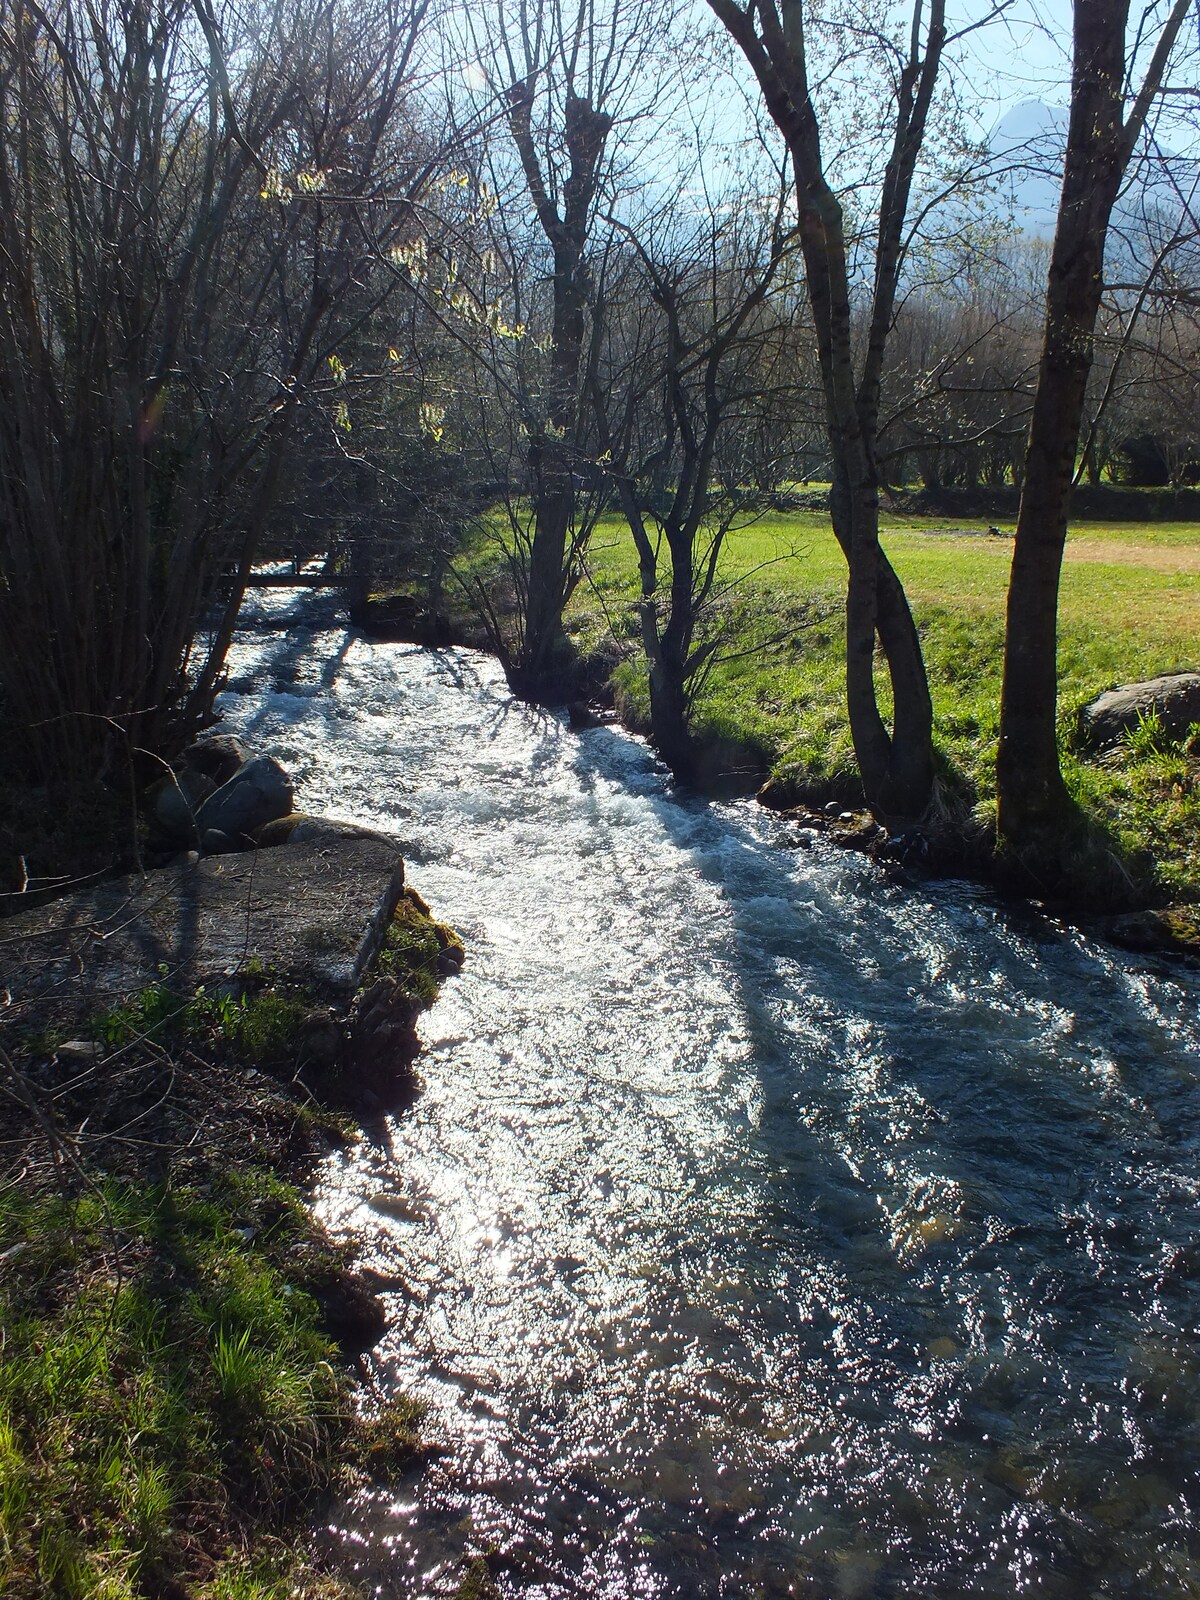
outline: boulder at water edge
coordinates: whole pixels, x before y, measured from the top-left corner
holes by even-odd
[[[152,790],[149,810],[154,833],[168,846],[183,848],[195,845],[198,835],[195,812],[216,789],[213,781],[198,771],[182,767],[178,773],[172,772],[160,780]]]
[[[201,806],[195,818],[202,836],[210,830],[235,841],[247,838],[267,823],[291,813],[293,798],[293,788],[287,773],[274,758],[260,754],[246,762],[228,782],[214,792]]]
[[[1079,733],[1084,746],[1090,749],[1103,749],[1113,745],[1152,713],[1160,717],[1164,734],[1173,740],[1184,737],[1192,723],[1200,722],[1200,672],[1182,672],[1114,688],[1101,695],[1079,712]]]
[[[216,734],[197,740],[183,753],[182,766],[210,779],[214,788],[224,785],[232,779],[242,766],[252,759],[252,751],[238,736],[231,734]]]
[[[380,837],[378,831],[356,824],[300,812],[292,812],[266,824],[257,831],[255,838],[258,847],[273,847],[288,844],[299,844],[323,840],[329,841],[348,838]]]

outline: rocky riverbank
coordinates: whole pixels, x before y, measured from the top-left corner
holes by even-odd
[[[355,1120],[393,1104],[414,1085],[417,1016],[463,959],[462,944],[407,885],[397,845],[385,836],[291,813],[291,784],[277,763],[226,738],[204,741],[152,795],[146,869],[22,911],[0,923],[5,975],[0,1057],[7,1130],[0,1147],[0,1315],[7,1334],[0,1358],[0,1448],[6,1490],[0,1508],[0,1586],[17,1600],[53,1592],[186,1596],[353,1593],[312,1556],[309,1528],[320,1497],[361,1477],[404,1473],[422,1453],[419,1407],[356,1393],[348,1363],[378,1340],[387,1324],[378,1285],[322,1232],[298,1190],[323,1152],[357,1137]],[[233,770],[203,770],[219,754]]]

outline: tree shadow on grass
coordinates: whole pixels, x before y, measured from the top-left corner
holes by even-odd
[[[1000,841],[995,859],[996,879],[1008,892],[1037,899],[1057,910],[1087,914],[1107,914],[1134,911],[1163,903],[1167,897],[1153,853],[1146,847],[1132,849],[1106,817],[1074,801],[1066,815],[1019,844]]]

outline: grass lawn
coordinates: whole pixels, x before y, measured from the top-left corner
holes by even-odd
[[[1077,708],[1111,685],[1200,666],[1200,524],[1091,522],[1081,523],[1068,541],[1060,604],[1060,726],[1067,781],[1139,872],[1147,873],[1146,851],[1154,858],[1162,893],[1200,900],[1200,773],[1195,752],[1149,738],[1095,762],[1079,759],[1070,740]],[[717,666],[696,706],[698,730],[742,740],[757,748],[775,771],[821,787],[851,781],[854,769],[843,707],[842,620],[844,565],[824,512],[772,514],[730,537],[723,572],[738,584],[726,596],[737,644],[786,632],[785,647]],[[883,514],[883,544],[905,585],[921,632],[935,705],[935,738],[948,788],[984,816],[993,797],[1006,586],[1012,539],[987,533],[984,522]],[[568,623],[586,648],[608,631],[636,641],[636,566],[625,526],[614,516],[601,524],[591,552],[592,586],[580,588]],[[633,658],[618,671],[622,689],[636,705],[646,695],[639,663]]]

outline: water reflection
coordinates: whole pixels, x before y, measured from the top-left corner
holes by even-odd
[[[1195,1507],[1200,1381],[1196,1356],[1199,1030],[1194,980],[1010,917],[968,890],[902,890],[866,861],[836,852],[779,850],[777,823],[746,805],[711,806],[673,796],[644,748],[607,729],[578,734],[513,704],[485,658],[352,642],[331,679],[320,664],[342,638],[291,634],[289,689],[228,700],[300,775],[302,804],[378,823],[408,839],[417,886],[465,935],[470,961],[426,1022],[425,1093],[380,1137],[331,1163],[323,1189],[329,1217],[397,1282],[392,1332],[376,1354],[376,1380],[423,1396],[447,1454],[399,1494],[362,1495],[336,1519],[368,1582],[385,1596],[453,1593],[464,1551],[500,1550],[504,1593],[525,1596],[1168,1596],[1200,1593]],[[270,682],[271,636],[240,643],[237,672]]]

